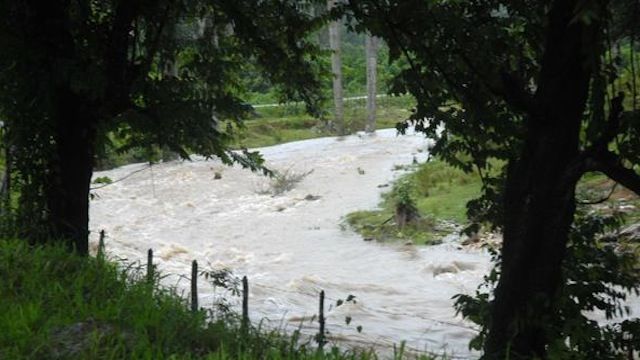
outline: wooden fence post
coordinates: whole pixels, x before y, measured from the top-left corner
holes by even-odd
[[[97,258],[102,260],[104,258],[105,246],[105,242],[104,244],[105,238],[105,231],[104,229],[100,231],[99,241],[97,253]]]
[[[198,310],[198,299],[197,284],[198,268],[197,261],[193,260],[192,264],[191,287],[191,308],[192,312],[197,312]]]
[[[153,249],[149,248],[151,249],[148,249],[147,264],[147,281],[150,283],[154,282],[153,281],[154,272],[153,257]]]
[[[318,342],[319,348],[321,351],[323,347],[325,342],[325,326],[324,307],[325,293],[323,289],[320,293],[319,308],[319,327]]]
[[[242,279],[242,294],[243,298],[242,303],[242,321],[241,328],[244,335],[248,334],[249,325],[248,302],[249,296],[249,292],[248,279],[246,275]]]

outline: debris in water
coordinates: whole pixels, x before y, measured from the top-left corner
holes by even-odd
[[[305,200],[309,201],[313,201],[317,200],[321,198],[321,196],[317,195],[307,194],[304,199]]]

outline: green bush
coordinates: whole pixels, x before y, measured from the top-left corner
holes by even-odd
[[[629,293],[640,294],[640,274],[638,253],[620,246],[621,241],[615,233],[623,221],[619,214],[603,216],[580,209],[571,231],[569,244],[567,248],[567,256],[563,264],[563,276],[564,282],[556,299],[556,311],[552,321],[544,324],[546,337],[550,340],[549,359],[623,359],[632,358],[631,351],[640,351],[640,317],[614,322],[613,317],[628,314],[623,303]],[[486,338],[490,316],[490,303],[487,289],[491,289],[496,285],[499,278],[499,256],[494,252],[496,267],[480,286],[475,296],[457,295],[456,306],[458,313],[481,326],[481,333],[471,342],[470,347],[480,350]],[[585,312],[600,311],[611,321],[606,325],[602,325],[586,316]]]
[[[191,352],[190,344],[197,344],[209,348],[220,341],[213,333],[215,328],[206,326],[204,315],[186,312],[186,303],[172,291],[150,286],[135,268],[122,269],[111,263],[70,255],[66,249],[60,246],[30,246],[24,241],[1,241],[0,246],[0,273],[4,274],[0,282],[0,291],[3,303],[0,310],[0,358],[12,359],[57,357],[62,358],[116,358],[165,357],[172,354]],[[213,335],[204,343],[204,334]]]
[[[404,178],[395,184],[392,192],[392,196],[394,205],[395,221],[397,226],[402,229],[406,226],[416,222],[420,217],[420,215],[415,202],[412,196],[412,192],[414,187],[410,179]]]
[[[102,177],[98,177],[92,182],[95,184],[110,184],[113,182],[112,179],[106,176],[100,176]]]

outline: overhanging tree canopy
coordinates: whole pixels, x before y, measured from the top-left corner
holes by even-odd
[[[84,0],[18,1],[2,0],[0,11],[4,16],[0,29],[0,112],[6,128],[6,142],[13,171],[14,188],[19,194],[17,201],[17,227],[21,234],[35,240],[63,238],[80,253],[87,254],[89,185],[96,151],[104,143],[107,132],[114,132],[125,140],[125,146],[146,146],[154,144],[170,148],[185,157],[192,152],[208,156],[217,156],[227,163],[236,162],[253,169],[260,167],[261,160],[257,154],[230,152],[228,148],[232,130],[251,109],[243,103],[240,76],[249,62],[259,67],[272,84],[281,85],[286,97],[305,101],[313,111],[318,98],[316,89],[319,83],[313,59],[317,49],[304,37],[320,25],[320,21],[308,15],[307,2],[280,0],[242,1],[146,0],[122,0],[100,1]]]
[[[474,1],[352,0],[343,8],[358,28],[386,39],[393,59],[404,57],[410,65],[395,79],[394,88],[397,93],[411,92],[418,103],[411,120],[418,130],[438,139],[433,152],[449,162],[468,170],[476,169],[484,179],[483,197],[469,204],[469,216],[476,222],[487,221],[504,232],[504,241],[501,254],[500,278],[491,303],[487,337],[484,343],[485,359],[546,358],[558,304],[558,295],[565,280],[562,269],[576,208],[575,191],[577,183],[585,172],[598,171],[640,195],[640,123],[635,52],[638,48],[639,5],[637,1],[569,0],[539,1],[509,1],[482,0]],[[492,168],[492,158],[507,163],[502,169]]]

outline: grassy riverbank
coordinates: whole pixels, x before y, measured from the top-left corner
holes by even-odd
[[[377,209],[357,211],[349,214],[344,222],[368,240],[409,242],[418,245],[437,243],[443,237],[466,223],[466,203],[480,195],[482,184],[479,176],[474,173],[465,173],[438,160],[428,162],[403,169],[409,172],[401,176],[392,185],[391,190],[383,195],[383,199]],[[581,203],[593,203],[590,210],[602,213],[620,212],[625,215],[625,224],[640,223],[640,198],[622,186],[616,185],[602,174],[591,173],[585,175],[578,186],[577,197]],[[417,220],[402,227],[395,222],[395,210],[398,202],[407,201],[407,195],[420,216]]]
[[[327,112],[322,119],[315,118],[305,113],[303,104],[286,105],[285,104],[281,106],[265,107],[257,107],[253,117],[245,122],[245,128],[238,131],[238,146],[252,148],[270,146],[288,142],[337,135],[329,124],[333,117],[332,112]],[[376,127],[379,129],[395,127],[396,123],[408,118],[413,101],[408,95],[399,97],[382,97],[377,99],[377,116]],[[345,130],[348,135],[364,130],[366,119],[366,99],[357,99],[344,102],[344,114]]]
[[[391,190],[383,195],[383,199],[377,209],[353,212],[346,217],[345,222],[365,238],[380,241],[409,241],[418,245],[437,243],[440,238],[452,232],[455,224],[463,224],[466,220],[466,203],[480,194],[481,186],[480,178],[474,174],[468,174],[452,167],[441,161],[436,160],[402,169],[409,172],[399,177],[393,184]],[[395,222],[395,209],[398,202],[407,201],[407,195],[417,210],[420,218],[401,227]]]
[[[0,359],[279,359],[376,359],[375,353],[365,351],[349,351],[327,346],[325,352],[317,351],[313,342],[275,332],[268,332],[252,329],[246,336],[231,315],[221,320],[210,320],[205,310],[195,313],[189,312],[187,302],[173,290],[158,285],[158,276],[151,285],[138,268],[92,258],[84,258],[70,255],[60,246],[30,247],[23,241],[0,240],[0,316]]]
[[[331,125],[334,116],[329,109],[325,111],[322,118],[316,118],[306,113],[303,104],[283,104],[278,106],[256,107],[252,115],[244,121],[241,128],[233,127],[236,138],[233,148],[256,148],[321,137],[338,135]],[[123,140],[111,134],[107,145],[100,149],[97,161],[97,169],[104,170],[136,162],[156,162],[177,159],[177,154],[165,149],[156,146],[146,147],[136,147],[122,151]],[[387,96],[377,98],[377,118],[376,129],[394,128],[397,123],[407,119],[414,101],[409,95],[395,97]],[[352,134],[364,130],[366,119],[366,99],[358,98],[344,102],[344,111],[345,133]]]

